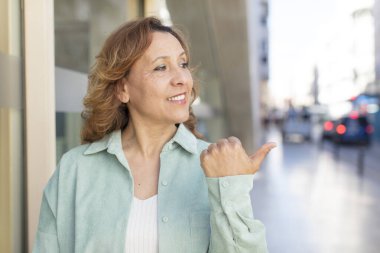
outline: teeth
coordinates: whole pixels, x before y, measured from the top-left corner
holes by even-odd
[[[168,98],[169,101],[177,101],[185,99],[185,95],[183,94],[181,95],[180,95]]]

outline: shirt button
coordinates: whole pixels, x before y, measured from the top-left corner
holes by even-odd
[[[167,186],[168,184],[169,183],[165,180],[164,180],[160,183],[164,186]]]
[[[164,223],[168,222],[169,218],[167,216],[163,216],[162,219],[162,220]]]
[[[224,188],[225,186],[225,188],[229,186],[229,183],[226,181],[225,180],[222,184]]]

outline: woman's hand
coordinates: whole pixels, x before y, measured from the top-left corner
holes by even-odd
[[[208,148],[201,153],[201,165],[207,177],[221,177],[256,173],[259,169],[261,164],[268,153],[272,148],[276,147],[276,143],[267,143],[260,147],[258,151],[249,157],[243,148],[239,139],[235,137],[228,137],[230,138],[220,140],[216,143],[210,144]]]

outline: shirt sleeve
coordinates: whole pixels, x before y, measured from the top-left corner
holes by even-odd
[[[255,220],[253,216],[252,207],[250,196],[250,192],[253,184],[253,175],[240,175],[217,178],[207,178],[210,206],[211,211],[210,215],[211,235],[209,249],[209,253],[223,252],[228,253],[249,253],[268,253],[265,235],[265,230],[264,226],[259,220]]]
[[[58,253],[59,251],[57,232],[56,213],[56,209],[57,187],[56,172],[49,181],[49,182],[44,191],[40,210],[40,214],[38,228],[36,233],[36,237],[32,253]]]

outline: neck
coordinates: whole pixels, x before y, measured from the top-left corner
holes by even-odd
[[[130,119],[126,128],[122,134],[122,142],[123,150],[127,151],[131,154],[137,155],[141,156],[145,158],[150,158],[153,156],[159,156],[163,147],[174,135],[177,129],[175,125],[159,125],[145,124],[141,122],[137,123]]]

